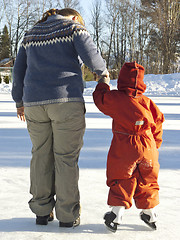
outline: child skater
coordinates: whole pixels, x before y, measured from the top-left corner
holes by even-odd
[[[165,118],[154,102],[142,94],[146,91],[146,86],[143,81],[144,75],[144,67],[134,62],[129,63],[125,63],[120,71],[117,86],[117,90],[110,90],[108,78],[100,79],[93,94],[94,101],[99,110],[113,119],[112,127],[113,137],[107,159],[107,184],[109,188],[108,203],[113,209],[104,215],[105,224],[109,230],[115,232],[118,226],[121,222],[124,211],[132,206],[132,199],[134,199],[136,207],[143,210],[140,213],[140,218],[155,231],[157,218],[154,208],[159,204],[159,186],[157,181],[159,169],[158,156],[158,149],[161,145],[162,141],[162,124]]]

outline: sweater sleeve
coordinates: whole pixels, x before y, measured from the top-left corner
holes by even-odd
[[[106,115],[107,115],[113,118],[114,114],[113,102],[113,98],[111,93],[109,85],[105,83],[101,82],[99,83],[98,83],[94,92],[93,91],[93,96],[94,102],[98,109]]]
[[[75,28],[74,32],[74,36],[73,40],[75,48],[78,54],[86,66],[88,66],[91,70],[91,71],[96,73],[99,75],[106,71],[106,63],[101,56],[96,47],[91,37],[85,28],[82,27],[82,29],[79,29]]]
[[[153,135],[154,138],[156,143],[157,148],[161,148],[160,147],[162,143],[162,136],[163,132],[162,127],[162,123],[165,121],[163,113],[162,112],[161,113],[159,109],[153,101],[151,99],[150,105],[150,109],[152,113],[154,120],[155,124],[156,125],[151,128]]]
[[[12,93],[12,97],[13,99],[16,103],[16,107],[22,107],[23,105],[23,99],[22,101],[23,93],[24,79],[26,71],[27,65],[26,52],[24,47],[22,45],[19,50],[18,55],[17,55],[13,70],[13,80]]]

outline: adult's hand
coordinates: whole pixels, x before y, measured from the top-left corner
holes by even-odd
[[[17,117],[21,119],[20,120],[25,122],[24,108],[25,107],[19,107],[21,108],[17,108]]]

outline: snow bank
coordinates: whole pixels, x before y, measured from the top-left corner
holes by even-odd
[[[180,73],[175,73],[175,74],[157,75],[152,74],[146,75],[145,76],[144,81],[147,87],[146,93],[147,95],[160,96],[180,96]]]
[[[145,75],[144,80],[145,83],[147,87],[146,91],[146,95],[153,96],[180,96],[180,73],[175,73],[173,74],[167,74],[163,75],[159,74],[160,75],[151,74]],[[95,87],[97,83],[93,81],[89,82],[86,82],[85,85],[84,96],[90,96],[94,90]],[[10,93],[12,88],[12,83],[8,84],[2,83],[0,85],[0,93]],[[117,84],[117,80],[111,80],[110,83],[111,89],[116,89]]]
[[[177,73],[173,74],[159,75],[151,74],[145,75],[144,80],[145,83],[147,87],[146,92],[145,94],[151,96],[180,96],[180,73]],[[84,93],[85,96],[91,95],[97,83],[95,82],[88,82],[87,81],[86,86]],[[110,84],[111,89],[116,89],[117,87],[117,80],[112,80],[111,79]]]
[[[0,93],[10,93],[12,88],[12,83],[7,84],[3,83],[1,83],[0,86]]]

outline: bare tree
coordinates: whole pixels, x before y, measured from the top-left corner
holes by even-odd
[[[146,1],[148,0],[141,0],[145,12],[146,10],[146,17],[149,17],[153,26],[151,33],[149,45],[150,45],[152,49],[157,49],[156,56],[159,61],[160,66],[159,67],[159,72],[166,73],[170,73],[171,69],[176,61],[176,56],[178,51],[179,27],[179,16],[180,6],[178,0],[155,0],[157,1],[152,0]]]
[[[175,66],[179,52],[179,41],[180,37],[179,30],[179,11],[180,9],[179,0],[106,0],[105,10],[104,12],[102,0],[94,0],[91,11],[91,24],[93,28],[93,38],[102,55],[106,59],[108,68],[119,69],[125,61],[134,61],[134,60],[146,67],[146,73],[169,73],[177,70]],[[11,50],[10,55],[15,57],[17,53],[19,45],[25,32],[29,30],[42,16],[44,12],[52,8],[63,8],[68,7],[73,8],[81,12],[80,0],[15,0],[0,0],[1,7],[0,12],[0,20],[2,27],[6,24],[8,28]]]
[[[1,23],[1,22],[4,16],[3,8],[1,7],[0,10],[0,25]],[[4,6],[3,5],[3,0],[0,0],[0,6]]]
[[[57,0],[57,2],[60,8],[71,8],[80,9],[80,4],[79,0]]]
[[[106,8],[108,13],[107,16],[107,23],[109,27],[110,31],[109,39],[107,63],[110,64],[110,60],[111,58],[111,62],[113,58],[113,63],[111,67],[119,69],[122,65],[123,65],[124,61],[131,61],[135,60],[136,44],[137,40],[136,25],[137,27],[136,20],[136,16],[137,14],[135,1],[134,5],[127,0],[110,0],[106,2],[108,3]]]
[[[28,0],[18,0],[14,2],[13,0],[3,0],[3,8],[5,17],[5,21],[6,21],[8,26],[10,38],[11,40],[11,57],[16,57],[16,56],[18,49],[19,44],[25,32],[26,31],[35,23],[35,19],[37,19],[37,15],[36,10],[34,7],[35,0],[30,1]]]
[[[101,9],[102,3],[102,1],[100,0],[96,0],[98,1],[94,1],[92,5],[91,15],[92,17],[91,25],[92,25],[94,31],[93,34],[93,39],[96,44],[97,48],[100,49],[100,50],[102,54],[101,40],[102,36],[101,36],[103,28],[103,24],[101,15],[102,11]]]
[[[2,7],[5,17],[6,23],[7,21],[9,35],[10,39],[10,54],[12,58],[12,37],[13,33],[12,32],[12,28],[14,17],[14,12],[12,2],[11,0],[2,0],[2,5],[3,3]]]
[[[117,7],[117,0],[107,0],[106,3],[106,21],[107,29],[110,30],[106,32],[110,34],[109,35],[108,39],[103,42],[105,42],[108,49],[107,50],[107,66],[108,68],[111,64],[111,67],[113,67],[110,61],[110,59],[113,63],[113,59],[111,58],[114,58],[113,53],[113,39],[115,34],[115,30],[117,17],[119,13],[119,11]]]
[[[119,13],[117,17],[116,27],[116,31],[115,38],[114,42],[116,42],[116,48],[114,48],[114,52],[116,52],[115,56],[116,60],[116,67],[119,69],[124,63],[127,60],[128,56],[128,48],[129,50],[128,41],[128,35],[129,17],[130,6],[129,4],[126,0],[123,0],[119,1],[117,6],[118,8]]]
[[[145,59],[145,50],[147,45],[149,34],[148,35],[150,28],[150,24],[147,19],[146,19],[142,17],[143,13],[142,14],[141,9],[139,9],[138,14],[138,35],[137,39],[138,43],[137,46],[138,48],[136,54],[136,59],[138,63],[143,65],[144,67],[146,62]]]

